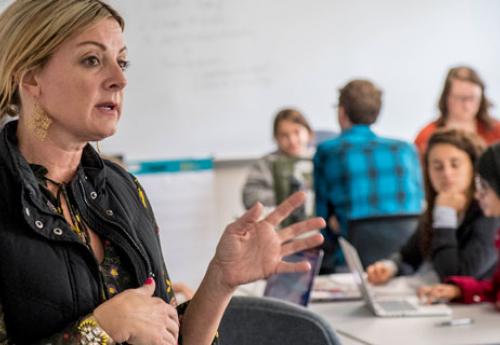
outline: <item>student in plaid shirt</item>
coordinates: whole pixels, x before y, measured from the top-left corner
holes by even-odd
[[[347,223],[352,220],[374,217],[397,215],[413,215],[422,213],[423,189],[419,157],[413,145],[403,141],[378,136],[369,128],[376,121],[380,111],[382,93],[372,82],[365,80],[353,80],[340,90],[338,109],[338,119],[342,132],[339,136],[323,143],[319,146],[314,158],[314,176],[317,215],[329,220],[328,225],[324,230],[325,242],[325,252],[331,254],[326,256],[323,269],[325,273],[333,269],[335,259],[342,260],[336,241],[337,236],[348,234]]]

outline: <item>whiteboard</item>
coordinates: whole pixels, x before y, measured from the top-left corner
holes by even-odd
[[[353,78],[365,77],[374,80],[384,91],[384,106],[375,130],[382,134],[411,141],[419,129],[437,115],[436,105],[447,69],[451,66],[464,63],[476,67],[488,85],[487,93],[496,104],[500,104],[500,1],[482,0],[424,0],[418,1],[376,0],[111,0],[127,20],[125,33],[131,62],[125,100],[125,108],[118,133],[101,144],[106,153],[123,153],[129,159],[162,159],[206,156],[244,158],[257,156],[273,149],[271,125],[275,113],[282,107],[291,106],[301,109],[316,129],[339,129],[332,105],[337,102],[337,89]]]

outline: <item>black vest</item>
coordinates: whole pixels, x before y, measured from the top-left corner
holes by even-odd
[[[0,134],[0,187],[2,191],[0,202],[0,302],[2,306],[9,339],[18,344],[37,342],[61,330],[90,312],[103,301],[98,263],[89,249],[84,245],[62,217],[58,215],[39,189],[37,181],[29,165],[20,154],[17,145],[16,132],[17,122],[10,122]],[[74,195],[79,211],[95,232],[111,240],[124,254],[123,263],[131,265],[137,286],[141,286],[150,274],[163,278],[163,260],[157,232],[157,227],[149,203],[140,197],[133,177],[115,164],[101,159],[91,146],[87,145],[84,150],[81,163],[76,175],[68,186],[68,191]],[[156,295],[169,302],[164,279],[156,279]]]

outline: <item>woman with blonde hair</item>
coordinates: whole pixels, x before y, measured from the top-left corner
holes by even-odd
[[[263,220],[259,221],[262,206],[258,204],[226,228],[201,284],[189,305],[177,306],[162,256],[155,219],[149,202],[137,179],[112,162],[102,159],[89,143],[114,135],[122,110],[122,101],[126,85],[127,51],[123,38],[124,20],[112,7],[98,0],[15,0],[0,16],[0,116],[18,116],[20,120],[8,122],[0,134],[0,184],[3,194],[0,205],[0,343],[108,344],[113,343],[148,344],[209,344],[217,341],[217,327],[234,290],[240,284],[264,278],[275,273],[310,269],[307,263],[285,263],[281,258],[294,252],[319,245],[323,240],[319,233],[305,239],[295,239],[302,233],[324,226],[324,221],[318,218],[297,224],[276,232],[275,227],[305,199],[303,193],[296,193]]]

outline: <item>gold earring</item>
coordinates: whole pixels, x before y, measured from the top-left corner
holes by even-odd
[[[33,113],[29,120],[28,124],[34,133],[37,138],[41,141],[45,141],[47,135],[48,129],[52,122],[47,113],[38,103],[35,103]]]

